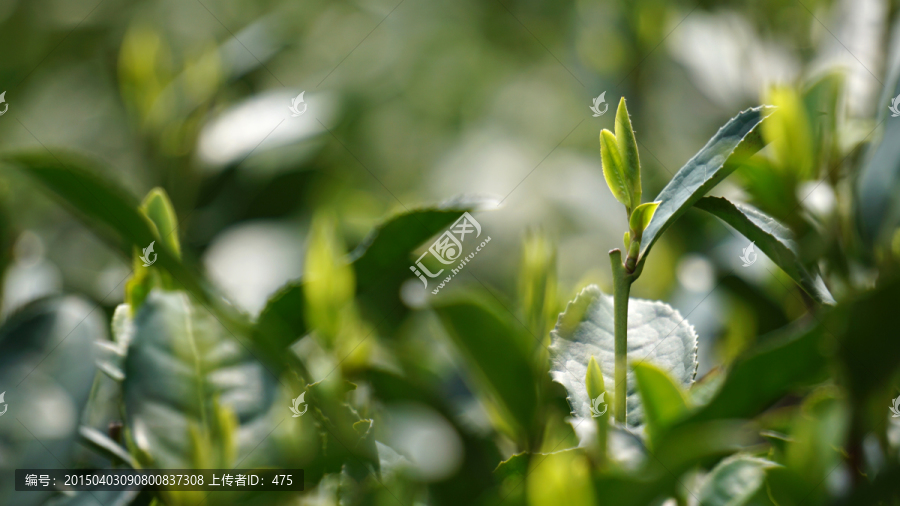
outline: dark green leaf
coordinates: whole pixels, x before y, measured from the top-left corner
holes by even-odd
[[[537,406],[536,380],[531,365],[533,351],[538,342],[507,310],[494,301],[485,298],[469,297],[440,302],[436,309],[454,342],[467,359],[472,371],[494,402],[505,408],[506,420],[510,426],[532,430],[535,419]]]
[[[772,338],[769,345],[764,346],[748,356],[738,359],[727,374],[726,379],[711,401],[689,417],[690,421],[749,418],[754,417],[794,389],[811,385],[822,379],[826,371],[827,361],[821,346],[822,332],[821,324],[794,335]]]
[[[772,107],[760,106],[742,112],[725,124],[708,143],[681,168],[653,201],[661,203],[644,233],[642,241],[638,269],[642,267],[648,252],[664,231],[692,205],[737,168],[740,162],[760,149],[763,145],[757,126],[775,111]]]
[[[44,151],[2,155],[0,162],[6,162],[19,167],[73,209],[102,238],[106,239],[131,260],[134,248],[144,248],[157,239],[153,224],[138,208],[139,202],[126,191],[109,181],[98,177],[92,169],[97,163],[72,154],[49,155]],[[217,310],[221,317],[228,317],[229,312],[223,310],[215,297],[211,297],[198,278],[178,260],[180,255],[169,248],[165,243],[157,242],[155,249],[158,253],[158,259],[154,266],[164,268],[180,284]]]
[[[860,234],[866,244],[870,248],[877,243],[890,239],[895,229],[900,223],[900,203],[896,197],[900,179],[900,122],[890,116],[885,116],[885,125],[881,140],[868,155],[859,177],[856,196],[856,219]],[[889,97],[890,103],[900,110],[900,85],[900,78],[894,85]],[[890,112],[886,109],[879,109],[882,114]],[[898,75],[895,70],[892,75]]]
[[[773,262],[785,271],[806,292],[814,299],[823,304],[833,305],[835,302],[820,276],[810,274],[800,261],[798,247],[790,230],[762,212],[748,205],[733,203],[724,198],[716,197],[705,197],[696,202],[695,206],[714,215],[730,225],[760,248]]]

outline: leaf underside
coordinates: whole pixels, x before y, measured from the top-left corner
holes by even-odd
[[[614,316],[612,296],[603,294],[597,286],[589,285],[567,307],[551,334],[551,377],[566,388],[574,414],[584,418],[591,418],[590,401],[584,382],[589,360],[593,354],[602,371],[607,392],[615,392],[614,369]],[[684,388],[688,388],[695,378],[697,367],[697,336],[693,328],[677,311],[665,303],[632,298],[629,302],[628,327],[628,362],[647,361],[665,371]],[[643,411],[633,371],[629,370],[627,374],[627,425],[638,426],[643,423]]]

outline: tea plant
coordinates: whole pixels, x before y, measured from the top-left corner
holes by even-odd
[[[524,242],[516,302],[507,302],[483,290],[456,289],[416,306],[401,298],[415,252],[466,212],[484,210],[484,201],[467,197],[390,216],[348,255],[333,217],[323,212],[314,217],[302,278],[281,287],[255,319],[234,308],[206,280],[181,242],[181,223],[165,191],[156,188],[141,201],[97,173],[95,161],[70,155],[4,154],[1,161],[26,173],[73,211],[104,241],[134,262],[124,300],[107,321],[77,297],[36,301],[9,317],[0,329],[0,376],[33,375],[44,396],[65,392],[80,415],[80,428],[52,433],[54,454],[75,455],[74,464],[86,467],[180,468],[304,468],[306,489],[301,499],[290,493],[127,492],[99,494],[118,504],[294,504],[317,497],[329,504],[641,505],[654,504],[894,504],[900,467],[896,430],[886,409],[896,390],[900,341],[893,339],[893,312],[898,300],[896,222],[870,205],[892,199],[890,190],[868,181],[895,168],[896,123],[891,123],[871,157],[849,161],[861,172],[860,235],[822,235],[834,244],[866,244],[873,253],[853,256],[880,274],[874,287],[854,285],[840,262],[806,256],[789,227],[749,204],[705,195],[739,168],[748,174],[751,196],[761,189],[752,177],[815,178],[817,167],[839,167],[857,148],[840,149],[823,135],[783,147],[778,139],[812,123],[813,112],[829,105],[830,76],[804,90],[779,90],[771,95],[777,105],[746,109],[727,122],[674,176],[652,201],[642,202],[640,150],[623,98],[616,111],[615,132],[600,132],[602,171],[611,193],[625,208],[624,248],[611,250],[612,295],[591,284],[561,308],[556,271],[556,248],[543,233],[530,234]],[[665,302],[630,298],[655,242],[693,207],[717,217],[758,247],[799,290],[785,285],[787,296],[798,298],[807,314],[740,352],[731,362],[696,380],[698,335],[685,317]],[[39,468],[59,465],[4,425],[0,446],[7,466]],[[405,448],[384,428],[405,417],[432,420],[432,438]],[[54,504],[80,504],[93,494],[54,497]],[[66,355],[43,364],[43,357],[58,345]],[[434,351],[436,341],[453,351],[449,362]],[[43,503],[49,494],[32,494],[22,504]],[[800,165],[804,172],[787,174],[776,167]],[[825,285],[839,286],[839,303]],[[790,219],[791,212],[769,206]]]

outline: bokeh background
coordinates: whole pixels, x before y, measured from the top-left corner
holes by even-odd
[[[557,310],[590,282],[611,291],[607,250],[621,246],[626,217],[602,178],[598,134],[604,127],[612,130],[616,103],[625,96],[640,147],[645,201],[651,199],[722,124],[742,110],[765,103],[802,109],[801,123],[786,124],[792,142],[767,148],[766,180],[739,170],[713,192],[748,201],[790,225],[813,257],[843,256],[826,278],[837,300],[875,284],[878,274],[859,238],[852,202],[869,145],[887,116],[898,67],[898,2],[885,0],[637,1],[491,1],[375,0],[345,1],[131,0],[0,0],[0,87],[10,108],[0,119],[0,148],[81,152],[102,162],[97,171],[139,197],[160,186],[169,194],[180,221],[178,233],[186,260],[200,269],[231,303],[254,319],[277,288],[302,276],[314,217],[328,215],[346,252],[360,244],[373,227],[392,214],[469,194],[493,199],[474,216],[493,240],[467,267],[478,280],[463,278],[452,282],[507,300],[520,300],[523,238],[539,235],[556,251]],[[707,214],[690,210],[659,242],[631,296],[666,301],[690,319],[700,337],[700,375],[729,362],[765,334],[803,316],[807,309],[795,286],[766,257],[744,269],[739,256],[750,242]],[[2,312],[6,317],[31,300],[53,294],[81,294],[110,317],[123,298],[131,265],[24,174],[5,169],[0,177],[3,249]],[[404,287],[404,301],[413,308],[428,304],[413,276]],[[411,317],[403,331],[408,334],[436,332],[430,318]],[[302,91],[309,110],[294,118],[287,107]],[[595,118],[589,108],[602,92],[610,110]],[[816,85],[827,98],[809,98]],[[410,350],[426,350],[425,337]]]

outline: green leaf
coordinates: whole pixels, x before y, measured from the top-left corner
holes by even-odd
[[[822,380],[826,375],[827,361],[822,348],[822,324],[798,332],[793,329],[783,331],[781,335],[771,337],[765,346],[759,348],[752,353],[736,360],[722,385],[709,403],[698,409],[687,420],[691,422],[725,419],[752,418],[779,400],[787,393]]]
[[[629,225],[631,230],[635,232],[635,237],[640,238],[642,233],[651,221],[654,214],[659,205],[658,202],[639,204],[632,212]]]
[[[472,296],[465,298],[455,298],[443,301],[435,308],[453,341],[466,358],[472,372],[478,383],[495,403],[503,408],[505,421],[510,427],[531,430],[535,421],[536,413],[538,407],[536,385],[539,381],[534,376],[531,365],[531,356],[538,341],[507,310],[494,301],[482,297]],[[525,436],[522,431],[517,430],[517,436]]]
[[[610,190],[616,199],[630,210],[634,200],[632,188],[630,183],[626,177],[625,170],[621,156],[617,145],[617,141],[613,133],[605,129],[600,133],[601,156],[602,168],[605,179]]]
[[[786,447],[784,460],[785,466],[770,471],[767,481],[772,499],[779,505],[792,506],[800,506],[804,504],[821,504],[827,501],[828,490],[819,486],[844,459],[845,451],[842,447],[846,444],[850,415],[849,405],[835,386],[826,386],[814,392],[804,400],[800,410],[792,422],[791,436],[792,440]]]
[[[719,457],[743,450],[758,442],[757,430],[748,424],[731,420],[702,423],[674,428],[654,449],[651,457],[645,458],[640,467],[627,474],[615,469],[601,472],[595,481],[596,490],[602,490],[603,504],[613,504],[617,506],[644,506],[657,503],[662,498],[676,495],[676,490],[682,487],[680,477],[692,467]]]
[[[648,363],[639,362],[632,365],[643,405],[646,424],[645,428],[652,444],[657,444],[660,436],[666,430],[687,413],[688,407],[684,391],[667,373],[655,366]]]
[[[590,400],[582,379],[586,375],[589,358],[595,356],[602,372],[607,391],[614,392],[614,352],[613,297],[602,293],[596,285],[589,285],[569,304],[551,334],[551,377],[566,388],[573,413],[583,418],[590,418]],[[628,357],[632,364],[645,361],[654,364],[669,374],[684,388],[690,387],[697,371],[697,337],[691,325],[672,307],[662,302],[631,298],[629,302],[628,325]],[[627,377],[627,422],[630,427],[643,424],[644,413],[633,371],[629,371]]]
[[[239,459],[261,442],[271,428],[266,414],[275,397],[276,380],[231,334],[208,310],[196,304],[184,292],[165,292],[157,289],[151,292],[134,319],[135,334],[127,352],[123,385],[126,424],[131,430],[134,446],[150,456],[157,467],[194,468],[198,463],[233,466],[228,448],[240,444]],[[240,430],[232,434],[225,409],[236,417]]]
[[[699,506],[743,506],[749,504],[760,491],[764,491],[766,471],[779,466],[777,463],[764,459],[740,454],[725,459],[718,464],[705,479],[698,493]]]
[[[697,202],[695,206],[714,215],[729,224],[759,247],[764,253],[814,299],[823,304],[833,305],[835,301],[820,277],[810,274],[800,261],[798,247],[790,230],[762,212],[748,205],[733,203],[724,198],[716,197],[705,197]]]
[[[413,276],[410,270],[412,252],[424,242],[458,220],[462,213],[491,207],[491,200],[472,197],[461,197],[433,207],[425,207],[398,214],[376,227],[360,245],[349,255],[356,279],[356,291],[363,313],[386,323],[395,323],[403,316],[405,307],[399,299],[400,287],[403,282]],[[305,280],[301,279],[287,284],[271,297],[259,317],[252,334],[254,342],[260,343],[263,348],[279,351],[310,332],[310,326],[304,315],[306,305],[303,285]]]
[[[345,262],[343,245],[337,236],[335,222],[331,217],[319,215],[313,221],[305,261],[304,273],[305,279],[304,292],[306,319],[318,330],[318,334],[328,343],[333,343],[340,330],[345,317],[345,309],[353,299],[355,287],[354,273],[351,265]]]
[[[605,399],[606,390],[604,384],[602,372],[594,357],[592,355],[589,361],[585,378],[585,385],[589,399],[591,399],[593,410],[600,411],[603,413],[597,417],[593,411],[591,416],[595,418],[596,434],[596,457],[602,461],[606,458],[607,452],[608,430],[612,408],[615,404],[613,398]]]
[[[615,121],[615,137],[626,181],[631,191],[631,203],[626,205],[631,209],[635,209],[641,202],[642,193],[641,178],[641,169],[637,144],[624,97],[622,97],[618,106]]]
[[[141,205],[141,209],[155,226],[160,240],[167,245],[172,252],[180,259],[181,257],[181,249],[178,234],[178,223],[177,216],[170,200],[164,189],[157,187],[151,190],[145,197]]]
[[[725,124],[708,143],[681,168],[653,201],[661,203],[646,229],[642,240],[638,270],[642,268],[648,252],[666,229],[692,205],[737,168],[742,160],[757,152],[763,145],[757,126],[773,113],[774,107],[760,106],[742,112]]]
[[[460,197],[436,206],[416,209],[395,215],[375,228],[350,255],[350,260],[356,280],[356,293],[363,313],[385,324],[394,323],[403,316],[405,307],[399,298],[400,285],[414,275],[409,269],[413,262],[410,256],[417,247],[458,220],[462,213],[484,208],[496,207],[496,203],[490,200],[474,197]],[[299,279],[286,284],[271,297],[262,311],[253,330],[253,341],[260,344],[263,348],[280,351],[310,332],[310,325],[305,316],[306,299],[303,286],[306,279]]]
[[[605,393],[605,390],[602,372],[594,357],[592,355],[589,360],[585,380],[585,384],[588,396],[590,399],[594,399]]]
[[[517,477],[522,478],[527,475],[528,467],[528,463],[532,455],[526,452],[521,452],[511,456],[507,459],[499,463],[493,472],[495,476],[501,479],[513,478]]]
[[[624,234],[623,238],[623,242],[625,250],[626,251],[628,251],[630,244],[630,234],[627,230]]]
[[[778,108],[779,113],[773,117],[763,125],[762,132],[767,143],[771,143],[771,147],[776,163],[785,175],[789,175],[798,180],[805,180],[817,176],[813,172],[814,151],[812,131],[803,101],[799,93],[794,88],[781,86],[771,89],[767,97],[767,102]]]
[[[528,478],[526,482],[528,501],[529,506],[556,506],[560,505],[583,506],[592,506],[596,504],[595,491],[591,477],[590,462],[584,452],[579,449],[571,449],[553,453],[536,455],[530,460]]]
[[[521,303],[530,331],[535,335],[548,339],[551,322],[558,315],[556,248],[552,241],[542,233],[529,233],[523,242],[521,266],[519,277],[519,291]]]
[[[115,464],[123,464],[133,469],[140,467],[127,450],[114,441],[105,434],[93,428],[85,426],[80,426],[79,431],[80,440],[83,444],[99,454],[105,457]]]
[[[52,156],[43,151],[0,155],[0,162],[6,162],[19,167],[75,211],[92,230],[131,260],[134,248],[144,248],[157,239],[152,222],[138,208],[138,200],[119,186],[97,176],[94,169],[97,162],[67,153],[59,153]],[[215,309],[221,318],[236,321],[235,316],[218,303],[218,297],[212,296],[200,279],[179,261],[179,255],[162,242],[157,245],[158,258],[154,266],[163,268],[171,274],[175,281]]]

